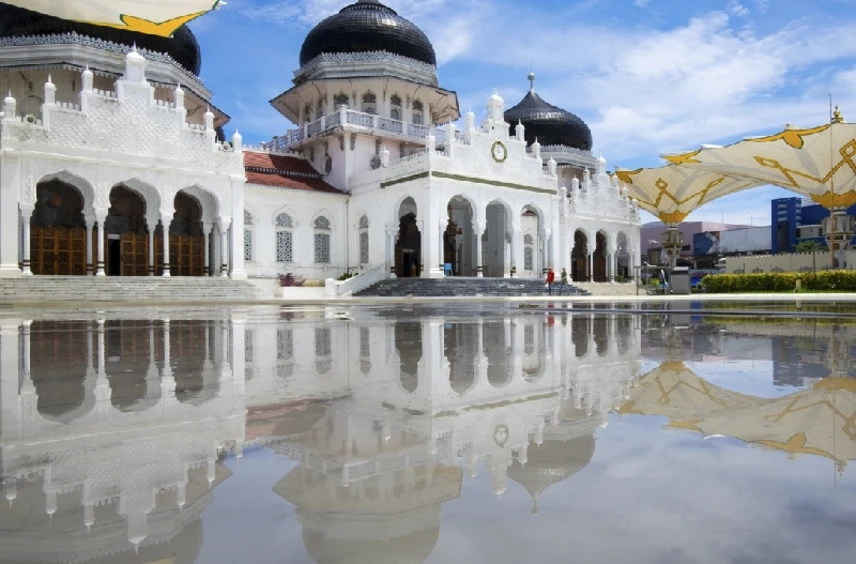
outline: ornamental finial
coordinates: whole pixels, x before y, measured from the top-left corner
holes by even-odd
[[[832,123],[844,123],[844,120],[842,116],[838,106],[835,106],[834,113],[833,111]]]
[[[533,92],[535,91],[534,85],[535,79],[536,77],[534,72],[530,72],[528,76],[528,79],[530,83],[530,91]]]

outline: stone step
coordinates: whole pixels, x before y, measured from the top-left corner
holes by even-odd
[[[384,280],[354,295],[358,296],[401,297],[410,295],[422,297],[483,296],[496,297],[509,297],[527,295],[547,295],[543,279],[472,278],[454,277],[432,279],[412,278]],[[566,288],[564,294],[580,296],[589,295],[589,293],[574,286]]]

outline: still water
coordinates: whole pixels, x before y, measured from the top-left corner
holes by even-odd
[[[44,313],[0,318],[0,451],[4,501],[0,499],[0,562],[409,564],[427,562],[741,563],[852,562],[856,557],[856,469],[847,466],[856,456],[856,325],[852,319],[821,317],[782,319],[633,312],[626,309],[484,308],[456,307],[244,309]]]

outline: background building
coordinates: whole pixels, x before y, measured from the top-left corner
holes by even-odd
[[[814,241],[822,246],[826,246],[822,224],[822,220],[829,216],[829,211],[811,200],[795,197],[771,200],[771,250],[773,254],[794,252],[796,245],[804,241]],[[856,204],[847,210],[848,215],[856,216]]]

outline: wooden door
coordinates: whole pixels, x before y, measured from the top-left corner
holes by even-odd
[[[593,261],[594,262],[593,269],[593,276],[595,282],[607,282],[606,265],[606,258],[602,255],[595,254]]]
[[[125,233],[121,235],[121,276],[148,276],[148,235],[145,233]]]
[[[178,235],[170,235],[170,266],[172,275],[185,276],[202,276],[204,267],[204,236]]]
[[[86,275],[86,230],[78,228],[53,228],[31,227],[30,245],[31,249],[31,269],[34,274],[45,275]]]

